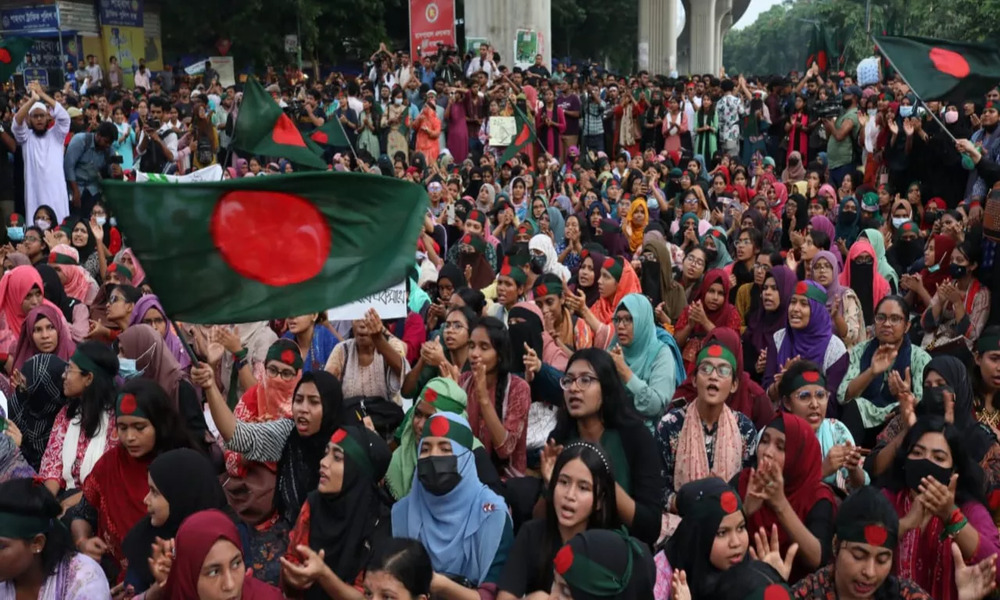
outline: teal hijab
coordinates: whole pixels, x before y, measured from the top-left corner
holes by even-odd
[[[845,245],[849,248],[856,240],[859,234],[860,210],[860,204],[858,200],[852,196],[848,196],[841,201],[835,227],[836,238],[845,240]],[[841,215],[848,215],[842,208],[849,202],[854,204],[855,211],[850,219],[845,216],[842,220]],[[836,239],[831,241],[835,243]]]
[[[552,232],[555,239],[555,245],[562,243],[565,239],[565,220],[560,210],[556,207],[551,206],[546,209],[550,222],[550,229]]]
[[[656,357],[661,350],[668,347],[657,336],[652,307],[648,299],[641,294],[633,293],[625,296],[616,308],[616,313],[623,308],[629,312],[633,320],[633,339],[631,344],[621,346],[625,360],[631,370],[641,379],[645,381],[649,379]]]
[[[889,263],[885,255],[885,243],[883,234],[877,229],[870,228],[862,230],[861,234],[869,240],[875,252],[878,272],[892,285],[895,290],[899,289],[898,275]]]
[[[721,269],[733,262],[728,250],[727,243],[727,235],[725,229],[720,226],[714,226],[705,233],[700,240],[702,244],[709,237],[713,237],[715,243],[717,254],[716,260],[710,265],[706,265],[706,271],[717,268]],[[713,236],[712,231],[718,232],[722,236]]]

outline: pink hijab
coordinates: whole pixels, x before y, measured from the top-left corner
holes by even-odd
[[[133,265],[131,269],[132,273],[131,285],[137,288],[141,286],[146,277],[144,270],[136,257],[130,248],[126,248],[121,251],[121,255],[117,257],[117,261],[124,264],[124,259],[126,256],[130,258]]]
[[[27,360],[40,352],[34,342],[32,337],[33,329],[38,320],[42,318],[47,318],[57,330],[58,336],[57,348],[51,353],[56,355],[64,361],[68,361],[75,351],[76,346],[73,340],[71,331],[61,311],[47,300],[43,304],[31,310],[22,324],[15,351],[13,352],[15,369],[20,369]]]
[[[6,328],[13,333],[19,332],[27,316],[22,309],[22,303],[32,288],[36,287],[44,293],[44,286],[40,274],[33,266],[17,266],[4,274],[0,280],[0,309],[5,319]]]

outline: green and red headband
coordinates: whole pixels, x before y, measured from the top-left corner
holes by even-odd
[[[374,476],[375,470],[370,459],[368,454],[361,445],[348,430],[339,427],[332,435],[330,439],[330,443],[340,448],[351,461],[368,474]]]
[[[68,254],[53,250],[49,255],[48,260],[48,264],[75,265],[79,265],[78,261]],[[112,268],[107,269],[110,271],[114,271],[115,264],[112,264]]]
[[[11,512],[0,512],[0,537],[14,539],[29,540],[40,534],[48,532],[54,525],[58,525],[58,521],[48,518],[27,516]]]
[[[466,217],[466,220],[473,220],[485,226],[486,222],[486,214],[479,210],[475,209],[470,211]]]
[[[697,357],[696,364],[701,362],[705,359],[709,358],[716,359],[722,359],[729,363],[735,371],[737,367],[737,361],[735,356],[727,347],[720,343],[712,342],[702,348]]]
[[[794,294],[801,295],[825,305],[828,298],[827,293],[817,285],[804,281],[799,281],[794,289]]]
[[[457,443],[466,449],[471,451],[473,449],[474,437],[470,429],[461,423],[448,419],[444,414],[435,414],[426,420],[422,434],[422,438],[431,437],[441,437],[449,439]]]
[[[608,271],[616,281],[620,281],[623,273],[624,266],[622,260],[616,257],[610,257],[605,259],[604,263],[602,264],[602,268]]]
[[[913,221],[906,221],[899,229],[900,233],[913,233],[920,234],[919,226]]]
[[[521,267],[512,265],[509,257],[505,257],[504,261],[499,272],[499,276],[503,276],[508,277],[514,280],[517,286],[522,286],[526,284],[527,279],[527,275]]]
[[[535,231],[533,225],[529,222],[525,221],[520,224],[518,228],[518,233],[523,234],[534,235]]]
[[[851,542],[868,544],[874,546],[883,547],[894,551],[897,546],[897,535],[890,531],[882,523],[866,523],[852,522],[848,525],[837,529],[836,534],[838,540]]]
[[[461,244],[470,246],[478,253],[485,254],[486,250],[486,240],[477,235],[467,234],[461,238]]]
[[[689,514],[685,514],[682,516],[697,519],[713,517],[719,517],[720,520],[726,516],[743,510],[742,500],[737,493],[730,489],[726,489],[717,495],[713,494],[701,496],[697,502],[692,503],[692,508]]]
[[[745,597],[745,600],[791,600],[795,597],[791,589],[787,584],[779,583],[773,583],[763,587],[759,588],[753,591]]]
[[[1000,335],[986,335],[979,337],[976,343],[976,352],[980,354],[992,351],[1000,351]]]
[[[562,281],[547,281],[537,283],[533,289],[533,295],[536,300],[548,295],[554,295],[561,296],[564,289]]]
[[[140,407],[134,394],[130,393],[123,393],[118,396],[116,403],[116,417],[134,417],[138,418],[149,419],[149,415]]]
[[[133,275],[132,271],[124,265],[119,263],[112,263],[107,270],[110,274],[112,272],[118,274],[120,278],[127,282],[131,282]]]
[[[419,399],[429,404],[437,411],[461,414],[466,411],[468,399],[466,393],[451,378],[435,377],[428,382],[421,392]]]
[[[289,340],[278,340],[269,347],[265,357],[265,363],[271,361],[277,361],[292,367],[297,371],[301,369],[303,365],[303,360],[297,347]]]
[[[622,530],[616,531],[627,543],[627,560],[623,572],[619,575],[585,555],[574,551],[572,540],[564,545],[555,556],[553,563],[556,572],[562,576],[570,587],[590,595],[601,597],[614,597],[622,593],[629,585],[632,574],[635,556],[641,556],[642,552],[637,542]]]
[[[826,378],[819,370],[807,370],[798,374],[792,381],[793,389],[798,389],[810,385],[818,385],[822,387],[826,387]]]
[[[14,213],[10,215],[8,226],[13,227],[24,227],[25,223],[23,216],[17,213]]]

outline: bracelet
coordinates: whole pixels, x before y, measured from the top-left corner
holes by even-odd
[[[248,354],[248,349],[244,347],[238,351],[233,353],[234,359],[239,362],[245,362]]]
[[[940,536],[941,541],[947,538],[953,538],[968,524],[968,520],[957,506],[952,512]]]

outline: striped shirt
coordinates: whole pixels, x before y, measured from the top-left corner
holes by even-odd
[[[237,421],[235,430],[231,439],[226,442],[226,449],[242,454],[244,459],[259,462],[275,462],[280,460],[286,442],[294,429],[294,422],[290,419],[284,418],[278,420],[260,423],[248,423]]]

